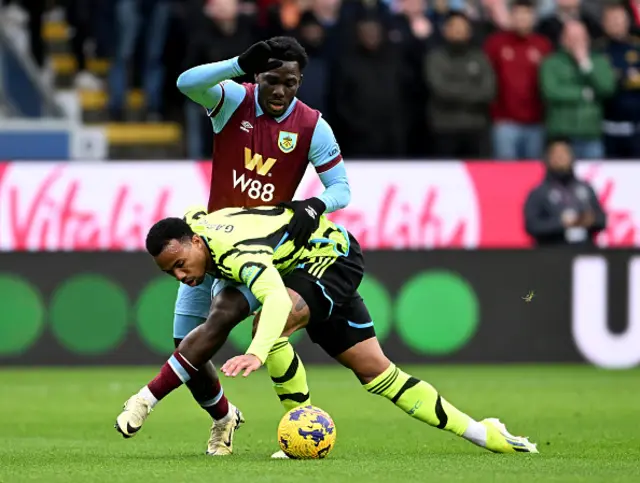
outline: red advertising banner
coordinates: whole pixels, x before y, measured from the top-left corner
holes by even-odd
[[[155,221],[165,216],[180,215],[188,205],[207,201],[210,171],[209,162],[115,162],[97,163],[65,162],[37,163],[33,162],[0,163],[0,251],[127,251],[143,249],[146,232]],[[353,200],[348,207],[330,215],[332,219],[348,228],[366,249],[521,248],[530,246],[531,242],[524,229],[523,204],[530,190],[542,180],[545,171],[541,163],[455,162],[389,162],[347,162]],[[608,227],[596,240],[601,247],[628,247],[640,245],[640,162],[578,162],[576,174],[593,185],[608,216]],[[314,171],[309,169],[297,194],[298,199],[316,195],[324,188]],[[258,177],[255,173],[247,171],[246,177]]]

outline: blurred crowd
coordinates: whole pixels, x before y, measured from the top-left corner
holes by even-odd
[[[148,120],[177,119],[185,121],[189,158],[205,158],[211,153],[212,132],[203,110],[178,94],[174,79],[190,66],[235,57],[257,40],[276,35],[294,35],[311,56],[298,97],[321,112],[333,127],[346,157],[359,158],[396,157],[538,159],[543,155],[545,139],[565,138],[578,158],[640,158],[640,36],[640,0],[252,0],[4,0],[4,4],[21,2],[38,30],[38,18],[53,2],[65,8],[67,21],[73,26],[73,50],[79,65],[80,84],[98,89],[98,79],[91,79],[85,68],[87,45],[92,45],[91,55],[112,60],[107,83],[111,119],[121,120],[127,89],[135,83],[145,90]],[[34,57],[42,64],[42,47],[34,33],[32,47]]]

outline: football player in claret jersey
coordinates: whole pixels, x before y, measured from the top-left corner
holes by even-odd
[[[227,376],[248,375],[264,364],[273,380],[278,379],[282,394],[296,394],[300,386],[306,386],[306,374],[298,356],[290,363],[284,378],[282,368],[270,363],[269,356],[290,346],[287,338],[295,331],[305,327],[312,340],[343,365],[351,369],[367,391],[388,399],[411,416],[432,426],[449,431],[491,451],[499,453],[537,452],[536,446],[525,438],[511,435],[497,419],[474,420],[450,404],[429,384],[402,371],[385,356],[377,340],[371,318],[358,289],[364,274],[364,261],[358,242],[344,229],[322,216],[318,227],[310,236],[307,243],[301,246],[288,238],[287,227],[294,212],[284,206],[244,209],[225,209],[207,215],[203,210],[191,210],[185,218],[167,218],[154,225],[148,234],[146,247],[160,269],[188,285],[202,284],[207,274],[244,284],[263,305],[254,338],[245,354],[229,359],[221,369]],[[134,397],[146,397],[148,410],[140,411],[125,410],[117,418],[117,428],[139,430],[154,405],[173,390],[197,375],[202,365],[212,357],[225,340],[227,334],[214,328],[207,330],[208,321],[187,335],[156,377]],[[293,291],[305,315],[292,323],[287,317],[294,303],[289,291]]]
[[[276,37],[255,44],[239,56],[228,60],[194,67],[181,74],[177,81],[178,88],[193,101],[203,106],[203,114],[210,118],[214,135],[211,184],[207,212],[229,207],[250,207],[258,205],[272,205],[291,200],[309,164],[314,167],[326,190],[317,197],[294,202],[295,214],[287,229],[292,239],[304,242],[317,225],[320,214],[343,208],[350,201],[350,191],[340,150],[332,131],[319,112],[307,106],[295,97],[307,59],[305,51],[295,39],[288,37]],[[202,283],[196,286],[180,285],[175,308],[173,336],[176,346],[191,331],[209,317],[228,331],[259,308],[259,304],[249,289],[239,284],[207,275]],[[206,454],[215,455],[231,454],[233,433],[243,420],[241,414],[225,397],[213,364],[208,363],[187,384],[194,398],[214,419]],[[231,79],[246,74],[254,74],[255,84],[238,84]],[[144,400],[131,400],[128,405],[142,405]],[[273,355],[274,360],[283,357],[284,353]]]

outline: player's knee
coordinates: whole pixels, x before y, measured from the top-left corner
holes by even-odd
[[[362,384],[367,384],[371,382],[389,368],[391,361],[387,358],[375,337],[373,337],[358,343],[335,358],[343,365],[351,369]]]
[[[216,330],[228,333],[240,322],[248,316],[249,309],[249,305],[245,297],[238,290],[222,291],[214,297],[209,315],[205,324],[207,327],[207,331],[211,331]]]
[[[390,367],[391,362],[384,354],[380,357],[377,357],[370,360],[363,361],[362,363],[353,368],[353,372],[362,384],[368,384],[374,380],[386,370]]]

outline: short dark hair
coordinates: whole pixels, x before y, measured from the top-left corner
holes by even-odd
[[[288,36],[276,36],[266,41],[271,48],[275,59],[288,62],[297,62],[301,71],[308,65],[308,56],[304,48],[295,38]]]
[[[517,7],[523,7],[532,9],[536,8],[533,0],[513,0],[510,6],[511,10],[512,10]]]
[[[146,238],[146,248],[149,254],[154,257],[158,256],[171,241],[175,239],[181,242],[185,242],[191,239],[194,233],[190,226],[184,219],[175,217],[169,217],[161,220],[154,224],[149,231]]]
[[[559,144],[565,144],[571,147],[571,142],[569,138],[561,136],[554,136],[546,139],[545,146],[545,151],[549,151],[554,145]]]
[[[459,18],[464,20],[468,23],[470,24],[471,23],[469,17],[461,10],[452,10],[447,13],[445,17],[445,22],[447,23],[451,20],[455,18]]]

